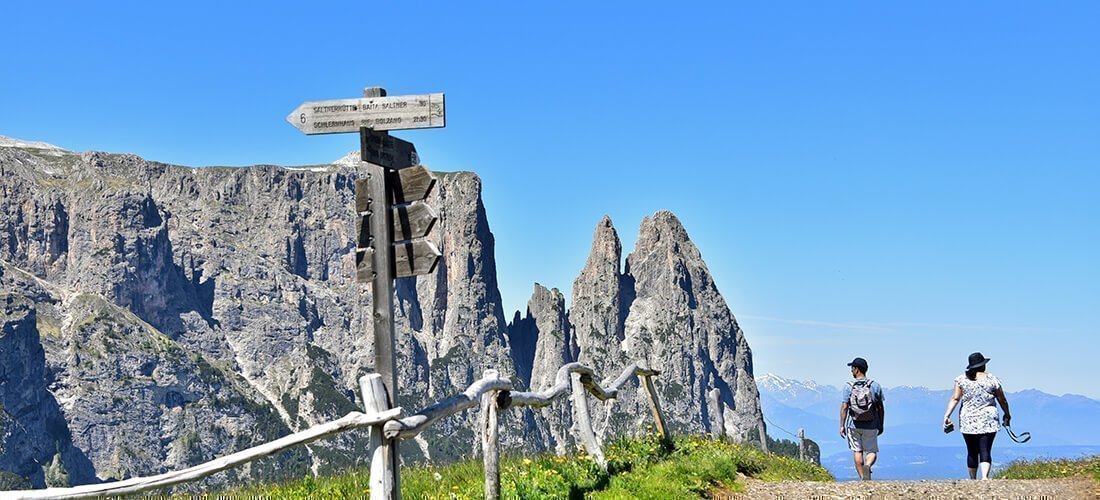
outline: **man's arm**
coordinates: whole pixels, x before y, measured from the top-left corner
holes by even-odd
[[[884,405],[880,400],[879,405],[879,418],[878,435],[882,435],[884,431],[885,417],[885,409]]]
[[[840,409],[840,423],[839,432],[841,437],[846,437],[846,422],[848,414],[848,402],[843,402]]]
[[[877,386],[878,400],[879,422],[878,430],[878,435],[880,435],[884,432],[885,416],[885,407],[884,403],[885,397],[883,392],[881,386]]]

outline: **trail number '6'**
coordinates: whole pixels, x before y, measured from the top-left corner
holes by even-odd
[[[305,113],[301,113],[300,117],[300,121],[302,124],[306,123],[306,115]]]

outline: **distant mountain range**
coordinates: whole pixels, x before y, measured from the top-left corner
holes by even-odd
[[[960,477],[965,474],[962,439],[957,432],[946,436],[939,426],[951,391],[903,386],[884,389],[887,408],[886,430],[880,439],[881,456],[877,477],[884,479],[908,479]],[[1100,401],[1077,395],[1054,396],[1035,389],[1007,393],[1012,412],[1015,432],[1030,431],[1034,437],[1026,444],[1013,443],[1004,433],[998,436],[994,449],[994,462],[1000,464],[1019,458],[1068,457],[1100,453],[1100,405]],[[773,374],[756,377],[763,412],[768,424],[768,433],[774,437],[791,439],[800,428],[821,447],[822,462],[840,479],[853,478],[850,453],[838,432],[842,387],[784,378]]]

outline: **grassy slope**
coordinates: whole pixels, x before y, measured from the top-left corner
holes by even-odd
[[[1053,460],[1015,461],[1011,463],[1002,471],[997,474],[998,477],[1008,479],[1047,479],[1071,477],[1089,477],[1100,482],[1100,456],[1093,457],[1074,460]]]
[[[765,454],[757,449],[698,436],[677,439],[673,446],[664,446],[653,436],[617,441],[604,448],[610,470],[605,474],[583,451],[567,457],[545,455],[531,458],[507,457],[502,460],[502,498],[594,498],[598,499],[675,498],[683,500],[703,497],[717,488],[738,490],[737,477],[738,473],[766,480],[803,480],[832,481],[832,477],[825,469],[793,459]],[[444,499],[482,498],[484,478],[481,461],[463,461],[449,465],[406,468],[402,470],[402,495],[411,499]],[[233,494],[297,498],[312,497],[335,498],[358,498],[368,492],[368,471],[351,471],[338,476],[317,479],[311,478],[274,485],[257,485],[229,492]]]

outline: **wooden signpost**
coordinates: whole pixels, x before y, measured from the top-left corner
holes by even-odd
[[[361,135],[361,149],[363,160],[390,169],[398,170],[411,167],[420,163],[415,147],[412,143],[403,140],[392,136],[385,132],[378,132],[367,129]]]
[[[399,181],[391,191],[391,204],[397,205],[425,199],[430,195],[436,184],[435,178],[427,168],[422,166],[398,170]],[[367,189],[361,189],[357,185],[356,194],[356,211],[360,213],[368,210],[369,197]],[[358,181],[365,182],[365,180]]]
[[[305,102],[293,111],[286,119],[297,128],[308,135],[357,132],[363,127],[378,131],[445,127],[445,108],[444,93],[417,95],[385,96],[383,91],[380,96],[367,96],[363,98]]]
[[[437,219],[435,211],[426,202],[416,202],[408,205],[392,208],[395,212],[394,241],[401,241],[426,237],[434,226]]]
[[[383,88],[368,88],[361,99],[345,99],[302,103],[286,120],[307,135],[358,132],[360,137],[362,167],[366,176],[356,182],[355,210],[359,218],[356,229],[356,281],[372,283],[375,372],[380,375],[390,407],[397,406],[396,358],[393,301],[394,279],[432,273],[436,267],[441,254],[434,244],[427,240],[438,219],[436,211],[424,201],[436,183],[430,172],[419,164],[419,158],[412,143],[391,136],[385,131],[394,130],[444,127],[445,123],[444,93],[389,97]],[[375,443],[377,460],[372,461],[371,499],[400,499],[398,439],[394,438]],[[376,436],[372,430],[372,443]]]

